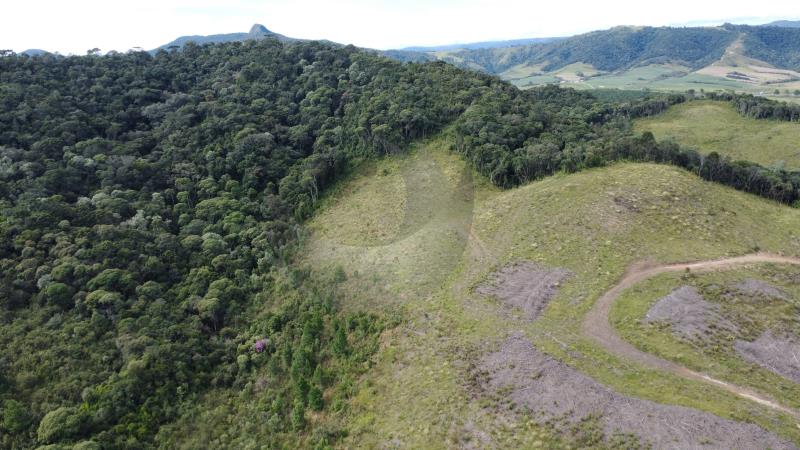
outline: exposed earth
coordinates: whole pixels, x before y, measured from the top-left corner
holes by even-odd
[[[750,295],[755,295],[785,300],[787,298],[786,294],[774,286],[764,281],[749,278],[737,283],[734,287],[735,289],[743,293]]]
[[[532,262],[525,261],[506,266],[493,274],[490,280],[476,288],[476,292],[481,294],[495,296],[507,307],[520,309],[525,313],[529,320],[535,320],[541,313],[556,293],[561,282],[571,275],[570,271],[560,268],[547,268]]]
[[[724,318],[721,313],[718,306],[705,300],[695,287],[683,286],[673,291],[667,296],[660,299],[648,312],[645,318],[646,322],[651,323],[664,322],[670,325],[673,333],[687,340],[704,340],[713,333],[723,331],[735,333],[737,326]]]
[[[537,350],[522,333],[514,333],[501,344],[499,349],[482,357],[475,366],[476,385],[486,393],[500,395],[511,399],[515,408],[529,410],[538,421],[564,427],[570,424],[595,418],[599,420],[606,437],[617,443],[625,442],[635,446],[626,436],[634,435],[641,443],[660,449],[752,449],[756,448],[795,449],[794,445],[755,425],[720,418],[712,414],[680,406],[666,405],[619,394],[567,365]]]
[[[733,346],[743,359],[761,366],[795,382],[800,384],[800,343],[798,339],[785,336],[777,336],[768,331],[752,342],[737,340]]]
[[[677,265],[637,264],[617,279],[627,265],[648,256],[680,262],[702,255],[741,254],[754,247],[792,251],[787,238],[774,242],[760,240],[717,248],[721,239],[769,226],[777,220],[754,206],[747,211],[758,220],[737,231],[745,220],[727,211],[728,201],[712,207],[695,195],[705,184],[681,192],[673,187],[687,185],[681,173],[660,181],[653,176],[667,169],[648,166],[645,188],[626,178],[643,166],[605,169],[597,174],[591,197],[580,178],[550,178],[530,187],[500,193],[470,177],[441,140],[434,140],[405,156],[378,161],[372,171],[355,176],[313,221],[307,261],[321,268],[347,267],[344,288],[351,293],[350,305],[402,307],[411,319],[381,341],[382,355],[372,378],[354,401],[352,426],[345,447],[392,448],[608,448],[650,446],[658,448],[792,448],[797,414],[776,395],[734,385],[642,351],[621,340],[607,322],[610,306],[624,289],[659,273],[724,269],[740,264],[764,262],[800,264],[800,260],[769,254]],[[744,281],[729,291],[754,289],[769,297],[767,287]],[[577,207],[561,210],[563,195],[581,196]],[[373,180],[391,181],[392,190],[373,190]],[[577,319],[587,313],[596,320],[582,329]],[[591,433],[595,441],[587,443],[573,439],[580,433]],[[683,245],[690,234],[698,241],[696,248]],[[387,229],[386,222],[395,224],[382,236],[371,229]],[[618,173],[621,178],[608,181],[607,171]],[[683,297],[684,306],[692,304],[692,295]]]

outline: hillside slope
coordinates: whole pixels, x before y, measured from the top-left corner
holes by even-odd
[[[347,447],[401,446],[439,448],[462,446],[551,448],[555,446],[600,447],[613,441],[613,429],[604,428],[604,417],[618,417],[607,411],[599,419],[568,429],[538,420],[539,408],[520,392],[532,372],[509,373],[506,380],[496,379],[486,362],[510,368],[511,363],[549,378],[541,367],[530,370],[518,352],[531,352],[516,344],[528,339],[535,348],[566,363],[571,369],[558,365],[563,382],[584,390],[574,369],[621,395],[711,412],[716,416],[752,423],[799,443],[800,435],[791,419],[723,391],[613,357],[582,336],[579,320],[596,298],[617,280],[629,264],[645,259],[669,263],[748,253],[753,247],[798,255],[800,246],[791,230],[800,225],[798,211],[704,182],[676,168],[645,164],[622,164],[572,175],[553,177],[508,191],[499,191],[469,172],[465,164],[446,152],[447,140],[436,139],[403,157],[382,160],[333,191],[310,226],[314,233],[304,250],[306,260],[319,270],[340,266],[348,277],[344,285],[349,307],[359,310],[400,309],[407,318],[404,326],[385,336],[376,369],[367,376],[347,420]],[[532,261],[541,271],[562,269],[569,274],[555,284],[555,296],[532,321],[526,309],[504,305],[502,296],[482,293],[497,269]],[[670,437],[722,449],[726,446],[711,438],[714,429],[697,421],[697,428],[670,432]],[[661,410],[656,408],[640,428],[617,429],[658,444],[658,418]],[[414,197],[428,191],[447,193],[425,208],[408,206]],[[750,428],[751,447],[762,447],[775,438]],[[545,395],[560,402],[573,402],[567,390],[552,386]],[[725,422],[725,430],[735,435],[738,426]],[[506,388],[491,392],[493,382],[502,383]],[[519,409],[533,404],[532,413]],[[542,293],[522,293],[532,299]],[[374,189],[388,184],[391,189]],[[639,404],[628,400],[629,408]]]
[[[713,152],[736,159],[754,161],[766,166],[783,166],[793,169],[800,169],[800,123],[746,118],[737,113],[732,105],[716,101],[693,101],[672,107],[662,114],[647,118],[639,119],[634,122],[634,129],[640,132],[651,131],[658,139],[671,138],[683,145],[695,148],[706,154]]]
[[[545,37],[543,38],[527,38],[508,40],[475,42],[459,44],[454,44],[435,46],[418,46],[402,48],[401,51],[420,52],[429,52],[448,51],[464,49],[499,48],[518,46],[532,44],[538,44],[550,42],[562,39],[562,37]]]
[[[497,78],[443,63],[402,64],[353,47],[265,38],[211,45],[186,45],[183,50],[83,56],[0,57],[0,396],[3,418],[0,448],[113,448],[287,448],[368,446],[394,428],[423,447],[433,427],[437,443],[470,435],[470,425],[440,414],[443,408],[464,406],[495,428],[517,419],[491,415],[482,405],[507,389],[505,352],[515,354],[513,377],[536,385],[518,387],[523,407],[564,392],[546,387],[563,375],[575,386],[561,406],[593,397],[607,412],[626,402],[636,405],[624,415],[578,421],[576,434],[530,421],[525,444],[537,445],[537,437],[578,447],[599,445],[598,435],[623,443],[631,436],[663,442],[667,433],[644,434],[631,420],[654,413],[658,423],[702,422],[723,444],[741,438],[781,448],[798,433],[781,418],[718,391],[706,398],[698,385],[625,366],[578,336],[575,319],[631,260],[651,256],[666,260],[711,256],[756,247],[796,253],[796,211],[703,182],[672,167],[633,164],[593,170],[620,160],[671,162],[708,178],[790,204],[800,197],[800,175],[711,158],[631,132],[627,118],[634,112],[655,113],[682,96],[649,98],[616,108],[585,93],[554,87],[521,91]],[[388,397],[403,408],[379,415],[371,412],[387,374],[402,385]],[[489,272],[512,262],[491,280],[512,275],[511,298],[498,314],[497,283],[483,283]],[[478,403],[451,394],[463,385],[451,373],[465,374]],[[518,291],[530,288],[537,304],[517,315]],[[538,380],[519,372],[538,361],[552,369]],[[513,333],[501,346],[495,333],[510,326],[547,335]],[[337,183],[351,172],[361,185]],[[552,345],[554,341],[574,346],[576,353]],[[620,437],[615,432],[616,418],[626,424]],[[376,354],[398,343],[403,351]]]
[[[784,20],[780,20],[778,21],[774,21],[763,25],[766,26],[783,27],[796,28],[800,28],[800,21]]]

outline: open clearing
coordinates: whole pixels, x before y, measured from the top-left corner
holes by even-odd
[[[790,81],[794,81],[800,78],[800,74],[794,71],[777,69],[762,61],[745,56],[743,38],[739,37],[726,49],[723,55],[719,60],[708,66],[696,72],[698,73],[715,76],[723,78],[738,78],[751,83],[772,83]]]
[[[694,287],[682,286],[659,300],[648,312],[645,318],[646,323],[665,323],[670,325],[672,332],[688,340],[703,340],[715,332],[733,332],[737,327],[725,319],[720,312],[718,306],[706,301]]]
[[[724,102],[708,101],[693,101],[671,107],[668,111],[659,115],[634,121],[636,132],[651,131],[657,139],[672,138],[681,144],[695,148],[703,153],[715,152],[736,159],[749,160],[767,166],[784,165],[788,168],[800,169],[800,124],[796,123],[745,118],[738,114],[732,106]]]
[[[716,385],[744,398],[750,399],[784,413],[789,414],[800,420],[800,412],[783,404],[779,400],[773,399],[747,388],[734,385],[687,368],[671,361],[662,359],[638,349],[621,338],[613,328],[609,319],[609,315],[615,301],[623,291],[648,278],[667,272],[721,270],[739,265],[764,262],[800,265],[800,259],[762,253],[735,257],[689,263],[664,265],[653,267],[632,266],[621,280],[601,297],[585,317],[582,330],[589,336],[609,351],[657,369],[672,372],[680,376]],[[729,332],[734,324],[730,324],[709,306],[704,312],[713,314],[724,328],[726,324]],[[691,318],[690,322],[685,323],[686,327],[696,327],[692,331],[697,332],[697,318]],[[677,298],[685,304],[688,296],[675,297],[673,292],[670,298]],[[702,298],[688,298],[688,302],[702,300]],[[689,338],[697,338],[693,333]],[[701,312],[695,309],[695,313]]]
[[[319,272],[340,266],[347,274],[347,308],[397,308],[405,321],[385,336],[369,377],[359,381],[358,393],[342,418],[349,432],[343,447],[392,448],[527,448],[596,447],[610,441],[576,442],[577,437],[591,434],[591,424],[579,423],[585,430],[566,435],[520,410],[512,414],[497,414],[509,395],[473,396],[470,363],[500,347],[511,332],[521,332],[537,351],[624,397],[707,412],[726,420],[752,424],[800,444],[800,430],[791,417],[725,389],[648,366],[610,352],[582,334],[581,319],[601,295],[616,284],[630,265],[646,259],[663,263],[721,258],[751,253],[754,249],[800,256],[800,212],[702,180],[674,167],[646,164],[621,164],[571,175],[559,175],[502,192],[468,170],[459,156],[448,153],[447,138],[439,137],[415,148],[410,154],[376,161],[375,170],[356,174],[331,193],[318,217],[337,220],[338,227],[326,227],[315,219],[306,246],[306,261]],[[558,267],[571,272],[533,322],[528,314],[510,314],[497,295],[482,295],[477,288],[496,280],[492,274],[525,261],[547,271]],[[372,177],[403,175],[408,167],[433,184],[424,189],[441,189],[447,196],[409,214],[420,216],[407,222],[406,213],[393,213],[391,232],[379,238],[365,227],[385,219],[368,215],[388,211],[384,205],[409,204],[396,198],[400,190],[376,190],[359,196],[354,186],[368,185]],[[657,300],[682,284],[673,284],[652,299]],[[349,215],[358,202],[364,218]],[[403,222],[416,224],[403,233]]]
[[[776,400],[796,411],[800,408],[800,384],[793,377],[800,368],[800,363],[793,358],[793,353],[800,353],[800,313],[798,268],[791,264],[757,264],[747,263],[722,271],[703,273],[677,273],[656,275],[622,292],[611,312],[611,322],[625,340],[640,350],[717,379],[745,387]],[[700,300],[713,313],[700,317],[686,318],[674,313],[670,323],[649,323],[646,317],[674,290],[676,286],[695,290]],[[699,338],[687,338],[680,330],[698,322],[728,324],[704,330]]]
[[[789,102],[799,102],[800,97],[794,93],[800,88],[800,72],[775,68],[764,62],[738,55],[734,57],[727,55],[720,60],[695,72],[689,67],[674,63],[651,64],[614,72],[601,72],[588,65],[577,63],[552,72],[542,72],[542,65],[533,66],[523,65],[516,66],[500,74],[502,78],[523,89],[546,84],[559,84],[577,89],[612,89],[645,91],[684,92],[688,90],[723,91],[732,90]]]

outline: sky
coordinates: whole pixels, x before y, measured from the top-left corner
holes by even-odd
[[[123,51],[136,47],[152,49],[183,35],[202,35],[246,31],[255,23],[263,24],[272,31],[296,38],[327,39],[340,43],[380,49],[537,37],[565,36],[620,25],[714,25],[726,22],[757,24],[779,19],[799,19],[800,15],[796,0],[679,0],[659,1],[637,0],[348,0],[137,0],[121,2],[112,0],[5,0],[0,18],[0,49],[22,50],[36,48],[68,54],[84,54],[90,48]]]

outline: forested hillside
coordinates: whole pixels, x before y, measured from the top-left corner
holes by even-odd
[[[308,216],[321,191],[358,159],[399,150],[409,140],[433,133],[490,89],[512,89],[496,80],[441,64],[404,66],[357,50],[312,43],[285,45],[272,39],[203,47],[188,45],[183,52],[135,53],[98,57],[0,57],[0,278],[0,394],[3,400],[2,446],[23,448],[91,439],[105,446],[137,448],[151,444],[161,426],[191,412],[197,397],[209,389],[252,390],[266,406],[264,417],[253,418],[268,445],[295,442],[303,435],[305,410],[340,408],[349,386],[337,392],[336,385],[363,369],[385,320],[375,317],[338,314],[332,286],[309,281],[303,270],[291,264],[293,248],[302,232],[300,221]],[[322,391],[333,392],[330,402],[322,402]]]
[[[106,57],[10,56],[0,59],[0,203],[2,332],[0,336],[0,394],[3,399],[3,446],[21,447],[92,440],[107,446],[136,448],[152,444],[161,426],[196,412],[196,399],[210,389],[253,393],[267,406],[256,430],[275,446],[305,437],[306,410],[340,409],[351,388],[345,381],[362,370],[387,319],[338,313],[334,283],[311,278],[292,262],[294,247],[321,191],[361,159],[398,151],[409,141],[433,134],[468,110],[457,128],[480,126],[498,107],[503,109],[503,140],[476,149],[503,152],[540,139],[558,145],[591,139],[604,111],[590,96],[555,89],[526,95],[500,80],[440,63],[403,65],[359,50],[316,43],[285,44],[270,39],[199,47],[191,44],[179,52],[113,54]],[[502,153],[485,155],[505,161]]]
[[[794,27],[762,26],[727,26],[728,29],[739,32],[744,35],[745,54],[750,57],[764,61],[777,67],[796,69],[800,68],[800,28]]]
[[[431,136],[446,127],[458,152],[497,185],[508,187],[559,171],[575,171],[621,159],[666,162],[689,168],[704,177],[785,202],[798,199],[798,175],[698,154],[654,141],[651,135],[633,137],[627,120],[632,111],[663,110],[676,99],[648,99],[617,107],[603,104],[590,95],[553,87],[523,92],[496,78],[440,63],[402,64],[355,48],[267,39],[202,46],[189,44],[180,52],[113,54],[105,57],[11,56],[0,58],[0,395],[2,401],[1,446],[15,448],[84,442],[84,448],[177,447],[162,431],[202,414],[199,399],[209,392],[246,398],[258,406],[236,422],[267,447],[329,445],[346,431],[317,427],[345,409],[356,377],[367,369],[379,335],[394,319],[340,310],[336,288],[344,273],[312,274],[295,262],[295,249],[304,236],[303,221],[311,215],[323,190],[364,159],[401,151],[413,140]],[[239,436],[226,435],[220,445],[240,445]]]

